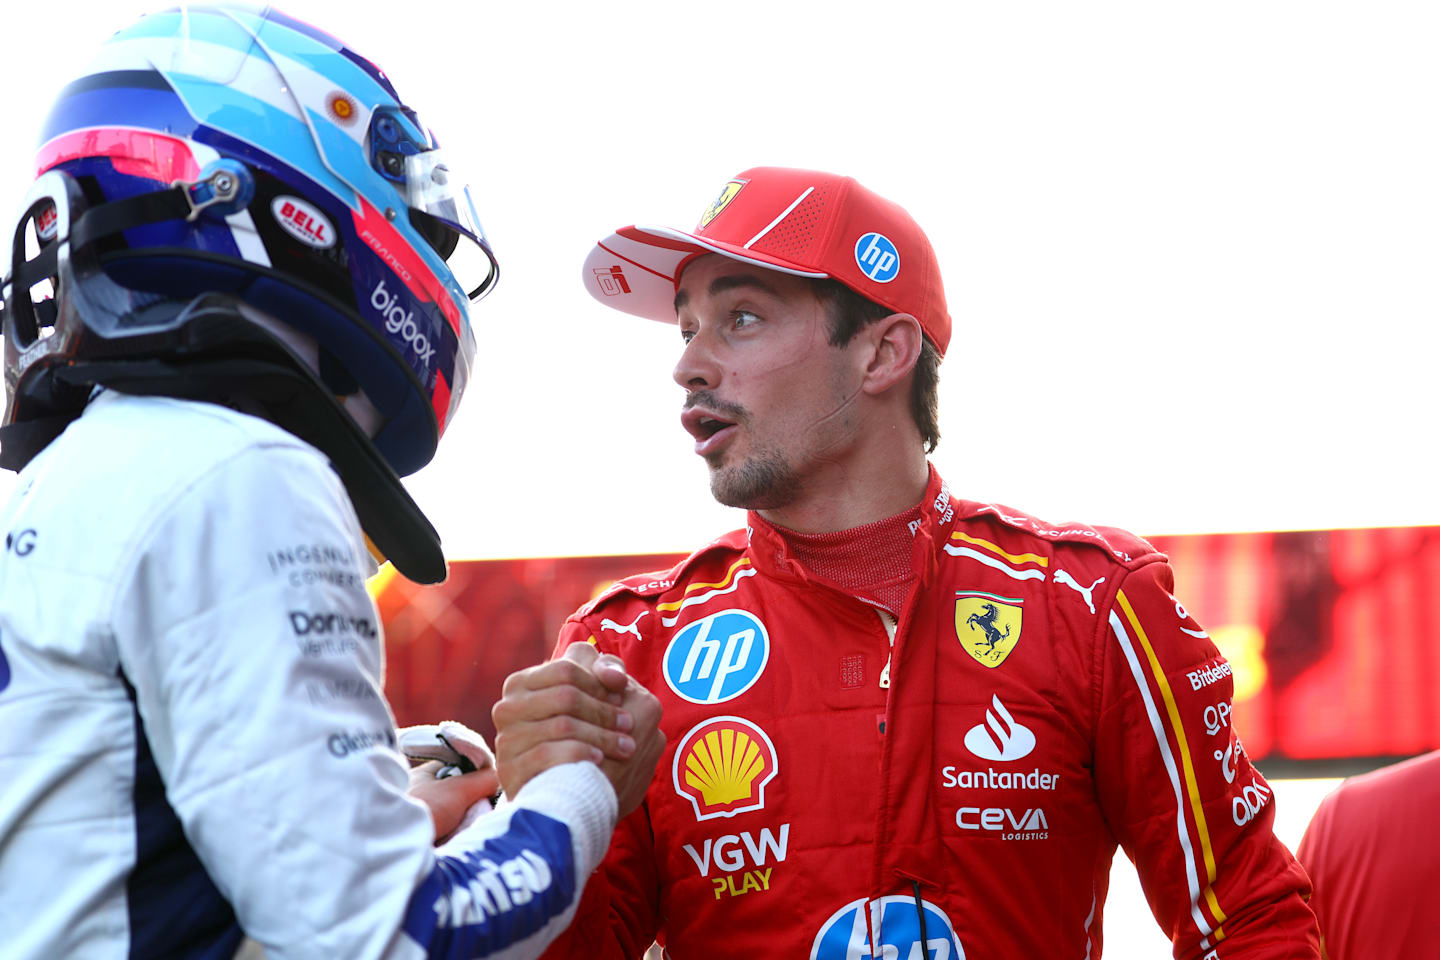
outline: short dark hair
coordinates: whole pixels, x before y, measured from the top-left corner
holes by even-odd
[[[825,304],[830,314],[830,328],[828,342],[833,346],[845,346],[866,325],[893,314],[894,310],[872,301],[832,278],[812,279],[813,289],[818,299]],[[911,390],[911,412],[929,454],[935,449],[940,439],[938,420],[938,369],[941,359],[939,351],[926,335],[915,366]]]

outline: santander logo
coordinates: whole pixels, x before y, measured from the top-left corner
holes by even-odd
[[[335,231],[330,221],[318,208],[301,198],[281,194],[271,201],[272,218],[293,238],[316,249],[327,249],[335,245]]]
[[[1031,753],[1036,745],[1036,739],[1033,731],[1016,721],[996,695],[992,695],[992,707],[985,711],[985,724],[975,726],[968,731],[964,739],[965,746],[976,756],[991,761],[1007,762],[1021,759]]]

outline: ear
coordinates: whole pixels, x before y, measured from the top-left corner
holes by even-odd
[[[862,391],[874,395],[883,393],[905,379],[913,370],[922,349],[923,334],[916,318],[906,313],[895,313],[866,325],[863,329],[872,348],[861,385]]]

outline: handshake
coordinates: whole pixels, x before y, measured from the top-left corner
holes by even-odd
[[[620,658],[598,652],[592,644],[582,642],[571,645],[559,659],[513,673],[505,682],[501,698],[491,710],[497,731],[493,755],[478,735],[457,723],[401,730],[401,750],[413,759],[427,761],[411,770],[409,793],[430,808],[438,844],[490,807],[487,802],[500,790],[515,798],[530,779],[549,768],[571,762],[595,762],[609,780],[617,796],[619,816],[623,818],[641,804],[667,739],[659,727],[662,709],[656,697],[629,676]]]

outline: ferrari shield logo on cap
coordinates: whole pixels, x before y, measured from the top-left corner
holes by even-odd
[[[997,667],[1005,660],[1019,641],[1021,633],[1023,600],[979,592],[958,593],[955,608],[955,630],[960,644],[976,661],[989,668]]]
[[[705,211],[700,219],[697,229],[702,229],[709,225],[728,205],[745,185],[749,181],[741,180],[730,180],[716,198]]]

